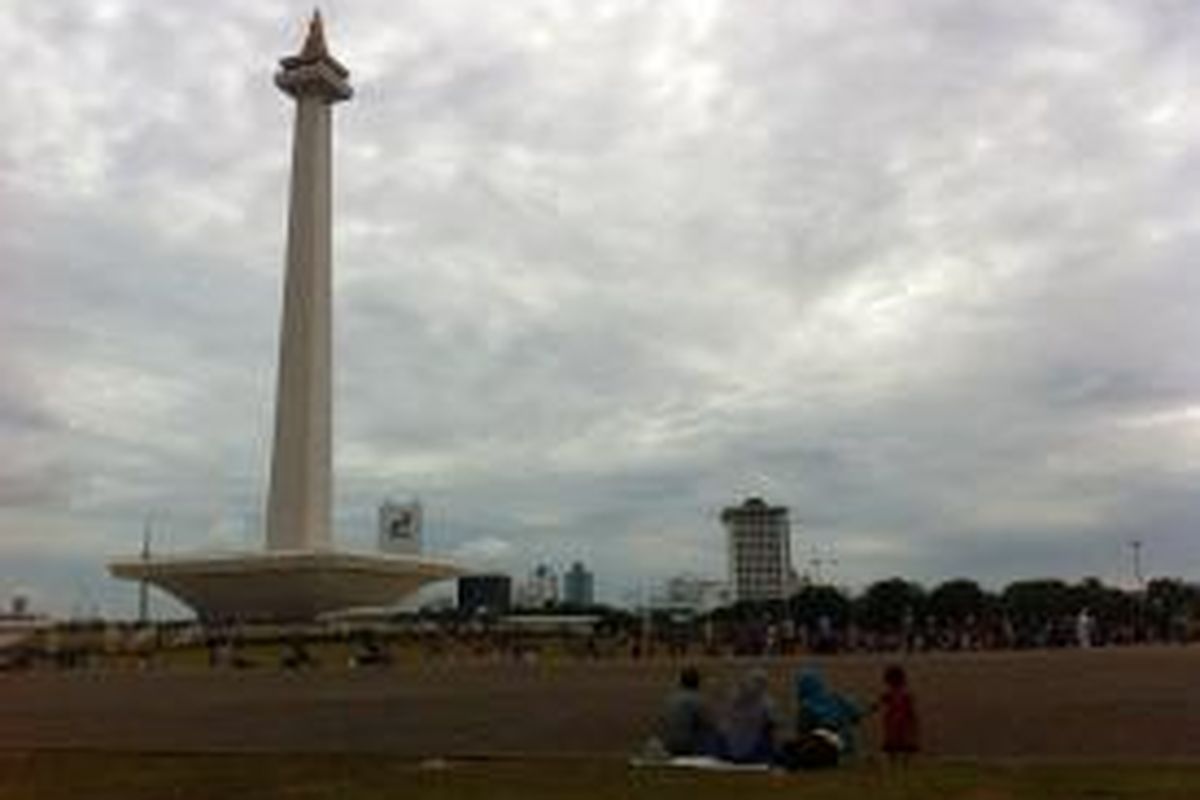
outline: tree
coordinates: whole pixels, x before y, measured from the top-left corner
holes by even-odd
[[[1162,639],[1177,638],[1183,634],[1182,630],[1196,613],[1200,598],[1200,589],[1177,578],[1155,578],[1148,583],[1145,593],[1145,605],[1147,621],[1155,635]]]
[[[790,597],[788,602],[790,614],[795,621],[810,627],[816,625],[820,617],[826,617],[835,627],[843,627],[849,620],[852,604],[850,599],[842,590],[830,585],[806,585]]]
[[[1005,588],[1000,598],[1005,612],[1020,634],[1028,641],[1030,636],[1034,637],[1033,641],[1039,641],[1044,633],[1049,633],[1054,625],[1073,613],[1071,591],[1065,582],[1057,579],[1039,579],[1013,582]]]
[[[1105,585],[1097,577],[1087,577],[1070,589],[1070,612],[1077,613],[1086,609],[1096,621],[1102,630],[1112,630],[1122,626],[1130,626],[1135,622],[1136,601],[1133,596],[1117,588]]]
[[[711,616],[716,620],[722,622],[758,622],[767,623],[776,621],[784,616],[785,608],[784,602],[779,600],[741,600],[729,605],[713,610]]]
[[[975,581],[963,578],[943,582],[930,592],[927,606],[928,612],[942,625],[961,625],[971,618],[978,620],[985,614],[990,604],[988,595]]]
[[[858,600],[857,616],[860,623],[868,630],[886,633],[896,633],[911,627],[924,615],[926,600],[924,589],[918,584],[896,577],[872,583]]]

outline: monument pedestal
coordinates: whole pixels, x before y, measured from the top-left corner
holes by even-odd
[[[272,552],[201,555],[113,561],[108,566],[114,577],[148,582],[172,594],[195,610],[203,621],[291,622],[312,620],[322,614],[350,609],[392,606],[428,582],[455,577],[462,571],[450,563],[415,556],[387,555],[324,551],[276,551]]]

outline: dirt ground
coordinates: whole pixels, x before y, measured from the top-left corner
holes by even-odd
[[[55,750],[26,753],[0,752],[0,800],[214,800],[258,800],[275,796],[309,800],[592,800],[611,797],[626,800],[769,800],[796,798],[811,800],[1193,800],[1200,795],[1200,764],[1078,761],[1046,763],[920,761],[901,771],[861,762],[838,770],[799,772],[722,772],[660,768],[631,769],[621,761],[610,759],[542,759],[507,761],[413,762],[372,754],[222,755],[103,753]]]
[[[0,749],[85,748],[150,751],[317,752],[379,752],[414,758],[483,754],[624,756],[645,738],[681,662],[439,662],[356,670],[325,668],[309,672],[169,670],[143,672],[105,670],[0,674]],[[1200,759],[1200,648],[1154,648],[1078,651],[918,655],[903,658],[919,703],[927,752],[938,756],[996,758]],[[791,673],[801,663],[819,663],[833,685],[867,702],[877,693],[880,670],[894,659],[883,656],[841,656],[816,659],[698,661],[713,699],[719,702],[738,673],[756,664],[768,668],[775,696],[786,715],[792,716]],[[864,724],[865,746],[873,747],[877,719]]]

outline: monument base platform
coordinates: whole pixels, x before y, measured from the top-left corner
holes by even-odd
[[[115,578],[144,581],[166,591],[193,609],[203,621],[309,621],[325,613],[363,607],[392,606],[426,584],[459,576],[463,571],[451,563],[414,556],[323,551],[279,551],[275,552],[124,559],[109,562],[108,569]]]

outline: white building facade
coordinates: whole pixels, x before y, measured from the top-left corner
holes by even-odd
[[[666,582],[662,596],[659,604],[671,608],[688,609],[701,614],[730,603],[730,594],[728,585],[725,581],[688,574],[681,574],[670,578]]]
[[[722,511],[721,520],[726,529],[730,593],[734,602],[784,600],[792,590],[795,583],[790,550],[790,528],[788,508],[784,506],[771,506],[760,498],[750,497],[742,505],[727,507]]]
[[[518,607],[527,609],[546,608],[557,605],[560,599],[558,574],[548,565],[543,563],[536,566],[524,583],[519,586],[516,601]]]

